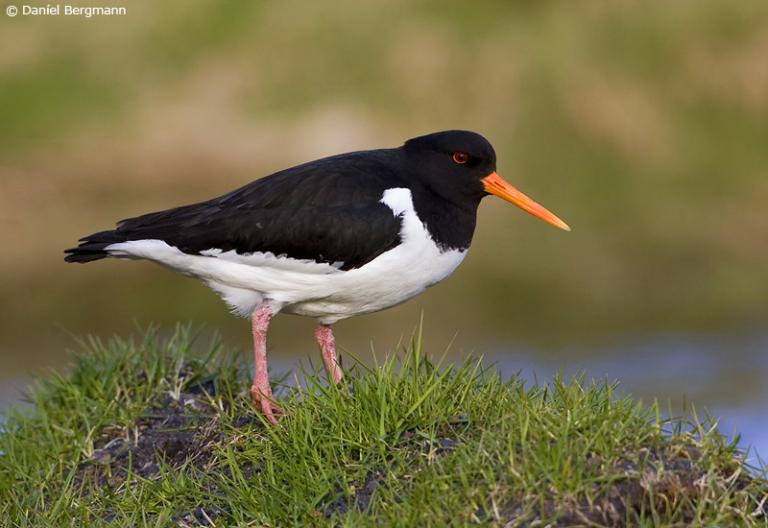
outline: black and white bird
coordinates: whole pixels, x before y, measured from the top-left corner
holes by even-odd
[[[404,302],[449,276],[464,259],[472,240],[479,203],[488,194],[496,195],[561,229],[570,230],[564,222],[499,177],[496,172],[496,155],[489,141],[475,132],[452,130],[412,138],[397,148],[353,152],[324,158],[274,173],[214,199],[120,221],[115,229],[98,232],[81,239],[78,247],[67,249],[65,261],[83,263],[108,257],[150,260],[202,281],[220,295],[234,314],[251,318],[255,363],[252,397],[268,420],[274,423],[280,410],[273,398],[267,375],[266,334],[270,319],[280,312],[313,317],[320,321],[315,333],[330,379],[337,384],[341,378],[331,324],[348,317],[378,311]]]

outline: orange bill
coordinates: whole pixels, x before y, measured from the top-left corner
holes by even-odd
[[[569,226],[555,215],[502,179],[496,172],[493,172],[481,180],[486,192],[499,197],[515,205],[534,216],[554,226],[567,231],[571,230]]]

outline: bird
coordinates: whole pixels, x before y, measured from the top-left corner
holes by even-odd
[[[310,317],[319,321],[314,333],[330,381],[337,385],[342,378],[332,325],[340,320],[389,308],[407,301],[451,275],[466,256],[475,231],[478,206],[483,198],[492,194],[559,228],[571,231],[566,223],[500,177],[496,171],[496,153],[489,141],[480,134],[464,130],[446,130],[408,139],[400,147],[342,153],[291,167],[253,181],[220,197],[118,221],[114,229],[97,232],[79,239],[79,245],[65,250],[65,262],[84,263],[106,258],[149,260],[204,282],[221,297],[233,314],[250,319],[254,358],[254,369],[251,396],[255,407],[274,425],[283,411],[273,397],[267,373],[266,340],[270,321],[278,312]]]

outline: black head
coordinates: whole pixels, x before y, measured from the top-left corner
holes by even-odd
[[[421,180],[436,193],[447,198],[462,197],[466,200],[477,203],[486,194],[481,180],[496,171],[496,154],[490,143],[482,135],[469,131],[451,130],[426,135],[410,139],[403,146],[410,164]]]
[[[496,172],[496,156],[493,147],[482,135],[468,131],[453,130],[430,134],[408,140],[403,146],[409,165],[422,185],[434,194],[457,205],[467,208],[476,208],[483,197],[492,194],[510,202],[533,215],[561,229],[571,230],[563,221],[501,178]]]

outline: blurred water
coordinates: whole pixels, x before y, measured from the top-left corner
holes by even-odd
[[[575,347],[559,350],[557,354],[536,349],[501,345],[487,347],[483,359],[484,364],[497,369],[504,379],[517,374],[529,384],[550,381],[557,373],[567,378],[584,374],[586,378],[619,383],[617,391],[649,403],[656,399],[667,414],[678,415],[693,408],[701,418],[708,414],[718,421],[720,432],[726,436],[741,435],[739,446],[749,452],[749,461],[756,466],[760,464],[759,456],[768,457],[768,383],[768,336],[760,334],[735,337],[700,337],[672,335],[641,339],[600,349]],[[0,380],[0,424],[2,420],[2,410],[10,406],[29,405],[23,401],[23,391],[29,382],[27,377]],[[318,361],[317,357],[276,355],[270,362],[274,377],[302,368],[310,368],[307,363]],[[453,350],[449,355],[449,361],[460,362],[463,355]]]

